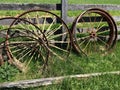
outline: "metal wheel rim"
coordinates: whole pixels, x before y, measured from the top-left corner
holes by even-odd
[[[79,44],[77,40],[77,37],[75,37],[76,32],[74,31],[79,20],[81,20],[82,16],[83,16],[87,13],[89,12],[92,13],[97,13],[105,17],[109,26],[111,29],[110,28],[110,33],[109,38],[111,39],[108,39],[108,43],[110,47],[105,50],[105,51],[109,51],[115,44],[117,36],[116,23],[115,25],[114,21],[110,15],[106,12],[100,9],[94,8],[95,9],[90,9],[84,12],[75,19],[73,23],[72,30],[73,30],[72,33],[74,38],[75,36],[73,43],[74,41],[73,46],[73,48],[74,46],[77,52],[81,52],[81,51],[85,53],[86,54],[88,54],[88,52],[83,50]],[[96,33],[91,33],[88,35],[92,34],[92,38],[93,37],[96,37],[94,36],[93,36],[94,34],[97,35]],[[111,23],[111,27],[110,25]],[[111,22],[108,22],[109,21]]]
[[[47,43],[48,43],[48,47],[50,48],[48,48],[51,54],[58,57],[60,59],[64,60],[66,56],[67,57],[69,55],[71,47],[71,39],[70,32],[67,26],[61,18],[55,14],[51,12],[44,10],[30,10],[28,11],[27,11],[23,13],[17,17],[18,19],[17,19],[12,23],[10,27],[13,26],[19,18],[23,18],[28,15],[27,20],[32,23],[33,23],[29,18],[30,14],[32,13],[36,13],[36,22],[38,23],[39,21],[38,22],[39,15],[37,13],[40,12],[48,14],[54,17],[58,19],[59,22],[61,22],[61,24],[55,28],[53,32],[52,33],[52,29],[51,32],[49,29],[50,27],[50,30],[53,25],[54,22],[55,24],[55,20],[53,17],[53,20],[50,24],[48,28],[46,31],[46,32],[44,31],[46,23],[46,17],[43,21],[43,26],[41,32],[45,35]],[[66,41],[62,40],[57,40],[56,42],[55,38],[56,40],[54,33],[56,32],[60,32],[58,31],[62,26],[63,28],[64,26],[65,32],[59,33],[61,34],[56,33],[56,37],[58,38],[62,38],[60,37],[65,36],[66,39],[64,40]],[[33,25],[37,26],[40,30],[41,27],[36,24]],[[62,54],[58,53],[58,51],[62,52]],[[51,48],[55,49],[55,51],[51,49]],[[47,33],[46,33],[47,31],[48,30],[49,32]],[[53,39],[51,38],[54,37]]]
[[[46,61],[47,61],[49,57],[49,53],[48,49],[47,44],[44,43],[44,39],[45,39],[44,35],[39,32],[39,29],[31,23],[29,21],[22,19],[18,19],[21,20],[17,23],[16,27],[14,26],[15,27],[10,26],[8,29],[6,39],[5,45],[6,45],[7,54],[9,58],[10,61],[14,63],[14,62],[19,65],[15,65],[20,69],[22,69],[22,71],[25,71],[28,67],[31,62],[40,61],[41,63],[41,68],[42,68],[46,65]],[[41,36],[35,35],[37,34],[28,29],[30,28],[18,27],[17,24],[18,26],[20,22],[23,22],[29,24],[33,27],[37,29],[38,31],[43,37],[41,39]],[[15,21],[17,19],[16,17]],[[22,63],[22,67],[21,65]],[[37,38],[39,39],[36,39]]]

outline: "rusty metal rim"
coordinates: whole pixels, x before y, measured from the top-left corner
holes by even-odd
[[[98,10],[104,12],[107,16],[108,14],[108,16],[113,24],[114,28],[115,32],[114,30],[115,33],[114,34],[115,36],[113,41],[113,45],[111,45],[111,48],[114,48],[115,44],[116,44],[117,38],[118,33],[117,26],[112,16],[106,11],[99,8],[94,8],[91,10]]]
[[[33,12],[39,12],[37,11],[42,12],[48,13],[58,18],[63,24],[66,28],[67,32],[68,32],[70,41],[71,41],[73,40],[72,39],[71,33],[68,27],[64,21],[57,15],[49,11],[41,9],[32,9],[34,10],[29,10],[25,12],[21,13],[23,14],[18,15],[16,20],[14,20],[10,26],[11,27],[17,20],[18,19],[25,15],[25,14]],[[67,56],[70,54],[71,49],[72,45],[71,42],[69,43],[69,47],[68,52],[69,52]],[[47,44],[49,48],[49,46],[48,41],[46,37]],[[35,25],[36,26],[37,28],[37,25]],[[42,30],[41,32],[43,33]],[[45,36],[44,33],[43,35]],[[40,27],[38,27],[38,28],[39,28]]]
[[[5,41],[6,41],[6,35],[4,37],[2,37],[4,40],[2,42],[0,42],[0,45],[1,46],[0,49],[5,49],[6,48],[4,44],[5,44]],[[15,17],[2,17],[2,18],[0,18],[0,20],[8,20],[8,19],[13,19],[14,21]],[[1,65],[4,64],[5,61],[4,61],[4,58],[3,58],[4,56],[2,55],[2,53],[1,54],[0,56],[2,57],[1,59],[3,59],[3,60],[1,60]],[[5,31],[7,32],[8,28],[1,29],[0,32]],[[2,52],[3,52],[3,51]],[[7,54],[6,55],[7,55]]]
[[[74,38],[75,30],[74,32],[76,25],[81,17],[84,16],[85,13],[89,12],[93,12],[97,13],[101,15],[105,15],[103,16],[107,17],[107,21],[111,21],[107,23],[109,23],[109,25],[112,24],[112,27],[113,31],[110,32],[112,32],[111,36],[112,34],[111,38],[114,38],[109,42],[112,42],[112,44],[110,48],[108,50],[112,48],[113,47],[114,47],[117,37],[117,28],[115,23],[112,17],[105,11],[101,9],[97,8],[93,8],[85,11],[76,18],[73,23],[72,28],[72,36],[73,36],[75,41],[73,41],[73,44],[72,44],[75,49],[78,53],[82,52],[81,48],[80,47],[77,43],[77,41],[75,37]],[[110,22],[111,22],[111,23],[110,24]],[[115,29],[116,30],[114,30],[114,29]],[[84,53],[84,52],[83,51],[83,53]]]
[[[36,27],[34,27],[41,31],[36,25],[34,25],[34,24],[24,19],[21,18],[19,18],[20,21],[23,21],[26,22]],[[8,28],[7,35],[6,39],[10,39],[8,37],[11,28],[12,29],[11,25],[12,26],[12,24],[10,25],[10,27]],[[46,37],[45,37],[44,33],[41,32],[42,35],[43,35],[44,38],[45,38],[45,40],[47,41]],[[43,43],[46,48],[48,48],[48,45],[46,46],[46,44],[45,43]],[[15,19],[13,22],[16,21],[18,19],[16,16]],[[30,31],[29,31],[30,32]],[[32,33],[32,32],[31,32]],[[44,41],[44,40],[43,41]],[[47,43],[48,44],[48,43]]]
[[[12,45],[9,43],[9,39],[12,39],[8,37],[9,30],[12,29],[16,29],[14,28],[10,28],[8,25],[8,28],[3,29],[6,30],[7,33],[6,34],[5,41],[1,42],[0,44],[5,43],[4,49],[5,48],[6,49],[6,53],[9,60],[11,60],[10,63],[12,61],[13,57],[12,58],[12,54],[10,50],[9,45]],[[10,20],[8,19],[13,19],[13,21],[17,19],[16,17],[2,17],[4,18],[0,18],[0,20],[6,20],[4,19]],[[46,45],[43,41],[44,47],[45,47],[47,51],[45,52],[47,52],[46,59],[47,60],[48,60],[49,54],[50,54],[48,48],[47,50],[48,46],[46,46]],[[30,23],[30,22],[23,19],[19,19],[22,20],[31,24],[33,23]],[[46,65],[44,63],[44,69]],[[33,26],[34,26],[34,25],[33,24]],[[35,25],[35,27],[36,27],[36,26]],[[27,29],[26,28],[26,30],[27,30]],[[3,30],[2,29],[2,31],[3,31]],[[30,32],[30,31],[29,30],[29,32]],[[31,31],[31,33],[32,33],[32,32]]]

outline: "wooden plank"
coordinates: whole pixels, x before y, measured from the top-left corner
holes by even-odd
[[[23,80],[15,82],[11,82],[7,83],[8,82],[4,83],[1,83],[0,85],[0,89],[13,88],[28,88],[33,87],[44,86],[54,84],[58,84],[62,82],[62,80],[66,79],[67,78],[80,78],[78,79],[83,78],[88,78],[93,77],[100,76],[108,74],[115,74],[120,75],[120,71],[112,71],[114,72],[110,72],[96,73],[85,74],[73,75],[65,76],[57,77],[45,78],[39,79],[27,80]]]
[[[57,7],[61,5],[55,4],[0,4],[0,10],[24,10],[37,9],[41,9],[52,10],[61,9]]]
[[[22,10],[35,9],[39,9],[54,10],[61,10],[61,4],[0,4],[0,10]],[[114,5],[110,4],[112,5],[108,4],[110,5],[100,4],[68,4],[68,10],[86,10],[90,8],[95,8],[93,7],[97,8],[95,7],[100,8],[106,10],[120,10],[120,5],[118,5],[112,4]],[[64,1],[66,2],[67,0]]]
[[[93,16],[89,17],[81,17],[83,18],[78,21],[81,22],[103,22],[107,20],[103,17],[96,17],[98,16],[94,17]]]
[[[100,8],[106,10],[120,10],[120,5],[110,4],[69,4],[68,7],[69,10],[86,10],[92,8]]]
[[[75,17],[68,17],[67,20],[68,23],[72,23],[75,19]],[[115,21],[116,22],[120,22],[120,16],[113,16],[113,18]],[[89,17],[86,17],[86,20],[87,22],[90,21]],[[97,17],[97,18],[98,23],[101,19],[101,17]],[[94,21],[94,18],[96,17],[92,17],[92,21]],[[105,21],[105,19],[101,20],[104,21]],[[85,17],[84,16],[84,18],[85,18]]]
[[[41,18],[37,18],[37,20],[36,20],[36,18],[33,17],[33,18],[30,18],[31,22],[35,24],[38,24],[38,21],[39,21],[39,24],[43,24],[44,20],[46,20],[46,24],[49,24],[53,22],[53,18],[50,17],[41,17]],[[2,20],[0,20],[0,25],[10,25],[14,21],[14,19],[2,19]],[[27,22],[21,20],[21,23],[26,23],[27,24]],[[26,18],[23,18],[23,19],[28,20]],[[20,20],[19,23],[20,23]],[[16,25],[17,25],[17,22]],[[37,21],[37,20],[39,20]],[[59,22],[58,23],[59,23]]]
[[[36,20],[37,19],[33,17],[31,18],[30,18],[32,22],[36,24],[37,22],[38,24],[37,20],[39,20],[39,24],[43,24],[43,23],[46,18],[46,21],[48,24],[53,22],[53,18],[49,17],[43,17],[39,18]],[[104,21],[102,22],[107,21],[103,18],[102,20],[102,17],[83,17],[84,21],[80,20],[79,22],[94,22],[95,19],[97,23],[98,22]],[[2,19],[4,20],[0,20],[0,25],[10,25],[13,21],[15,19]],[[65,22],[70,23],[71,22],[72,23],[75,18],[76,17],[69,17],[65,19],[62,20],[65,20]],[[120,19],[120,17],[118,17],[116,18],[115,16],[115,20],[119,21]],[[56,19],[58,24],[59,22],[60,24],[60,21]],[[63,16],[63,18],[67,17],[65,16]],[[25,19],[25,18],[24,17],[24,19]],[[27,19],[26,18],[26,20],[27,20]]]

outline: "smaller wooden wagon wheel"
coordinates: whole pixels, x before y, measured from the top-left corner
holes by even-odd
[[[23,13],[17,17],[18,19],[15,20],[11,25],[12,28],[16,23],[20,22],[19,21],[19,17],[20,18],[23,18],[32,23],[39,28],[39,29],[43,34],[44,32],[45,37],[46,37],[50,53],[56,57],[63,60],[64,59],[69,55],[70,51],[71,43],[70,44],[71,39],[70,35],[70,31],[69,31],[67,26],[61,18],[53,13],[45,10],[30,10],[28,11],[27,11]],[[24,21],[23,23],[19,23],[21,27],[23,27],[27,29],[29,27],[25,27],[24,25]],[[40,35],[39,32],[38,32],[34,29],[33,31],[38,35]],[[33,29],[32,27],[31,29]]]
[[[6,47],[6,49],[9,61],[22,71],[26,71],[26,68],[27,70],[29,64],[32,62],[34,62],[39,61],[41,65],[41,68],[45,68],[46,64],[47,65],[46,61],[47,63],[49,56],[49,52],[47,48],[49,48],[46,46],[48,46],[46,42],[45,44],[46,39],[45,35],[43,35],[37,26],[36,26],[32,23],[24,19],[18,19],[20,20],[13,25],[9,27],[7,32],[5,45]],[[16,17],[15,20],[17,19]],[[34,31],[35,30],[37,31]]]
[[[92,54],[93,53],[98,53],[98,54],[106,52],[111,50],[114,46],[116,42],[117,36],[117,28],[115,23],[112,17],[105,11],[101,9],[96,8],[92,8],[92,9],[87,10],[81,14],[74,20],[72,28],[72,34],[74,38],[74,42],[73,45],[75,49],[77,52],[81,52],[81,51],[88,55]]]

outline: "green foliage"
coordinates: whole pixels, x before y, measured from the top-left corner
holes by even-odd
[[[17,72],[18,74],[18,71],[15,67],[11,65],[7,62],[5,62],[4,65],[0,66],[0,82],[6,81],[10,81],[14,79],[13,78],[16,74]]]

